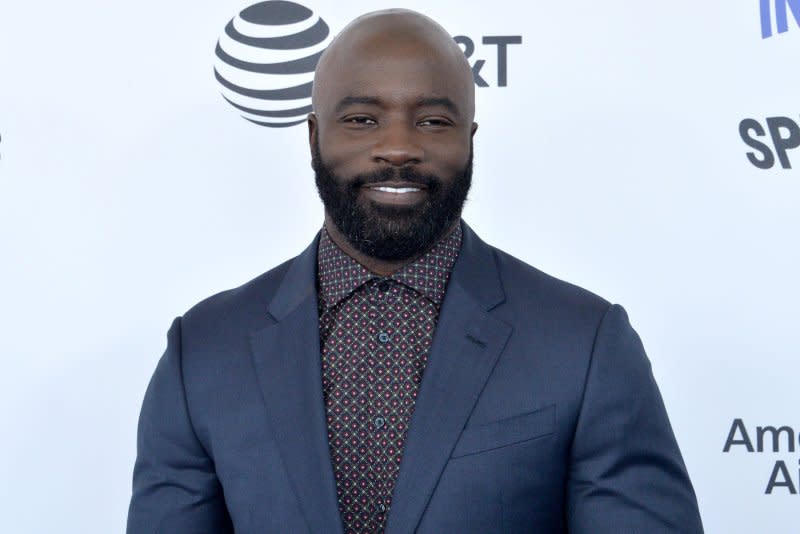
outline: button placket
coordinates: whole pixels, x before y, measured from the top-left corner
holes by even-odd
[[[407,269],[400,273],[400,278],[375,276],[357,265],[340,275],[339,292],[349,287],[356,276],[369,277],[361,289],[353,292],[339,309],[343,310],[330,325],[331,332],[321,340],[327,352],[324,372],[330,392],[326,397],[330,431],[329,439],[340,488],[340,507],[347,532],[382,532],[392,503],[391,494],[397,474],[406,429],[418,387],[437,314],[428,308],[433,303],[418,291],[430,291],[433,286],[425,279],[437,276],[426,264],[413,271]],[[440,254],[454,257],[459,241],[444,244]],[[342,268],[352,264],[345,257],[337,266]],[[441,259],[439,265],[449,268],[451,262]],[[335,275],[337,263],[327,269]],[[342,338],[349,332],[353,333],[347,340]]]

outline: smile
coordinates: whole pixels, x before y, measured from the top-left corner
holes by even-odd
[[[384,182],[380,184],[374,184],[364,187],[364,192],[367,198],[379,204],[399,206],[412,206],[424,200],[427,196],[428,192],[426,186],[408,182]]]
[[[370,189],[391,193],[395,193],[400,194],[421,191],[421,188],[413,187],[399,187],[381,186],[377,186]]]

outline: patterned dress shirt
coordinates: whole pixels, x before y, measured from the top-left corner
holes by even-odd
[[[383,533],[391,506],[391,497],[400,466],[404,443],[450,273],[460,250],[462,234],[460,224],[423,256],[386,277],[376,275],[350,257],[331,240],[326,230],[322,228],[318,251],[318,287],[323,390],[327,419],[329,446],[335,477],[339,508],[346,534]]]

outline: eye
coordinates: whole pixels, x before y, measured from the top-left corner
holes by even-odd
[[[419,121],[418,124],[420,126],[434,128],[444,128],[452,125],[452,122],[445,118],[439,117],[430,117]]]
[[[372,118],[368,116],[360,115],[355,115],[353,116],[349,116],[342,119],[342,122],[349,125],[362,126],[370,126],[378,123]]]

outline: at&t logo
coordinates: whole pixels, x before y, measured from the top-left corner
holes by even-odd
[[[324,20],[302,5],[284,0],[269,0],[252,5],[243,10],[228,23],[216,46],[215,76],[221,86],[223,97],[241,113],[242,117],[256,124],[271,127],[287,127],[302,123],[311,109],[311,96],[314,71],[320,56],[331,40],[330,30]]]
[[[508,35],[502,36],[484,36],[482,39],[482,44],[492,46],[496,46],[497,70],[497,87],[506,87],[508,83],[508,45],[517,45],[522,43],[522,36],[516,35],[514,36]],[[471,59],[475,51],[475,46],[474,41],[469,37],[460,35],[453,38],[463,48],[466,58],[472,61],[471,65],[473,74],[474,81],[478,87],[489,87],[490,85],[481,73],[481,71],[487,61],[484,59]]]
[[[266,0],[247,7],[229,21],[217,43],[214,73],[226,101],[239,111],[242,117],[255,124],[270,127],[288,127],[305,122],[307,114],[312,111],[311,98],[314,71],[321,55],[334,37],[325,21],[304,5],[284,0]],[[476,41],[462,34],[453,38],[461,47],[470,63],[475,83],[478,87],[506,87],[508,83],[508,46],[522,44],[522,35],[483,36],[479,42],[485,47],[493,47],[486,56],[484,49],[476,54]],[[482,69],[488,61],[496,65],[496,79]]]

